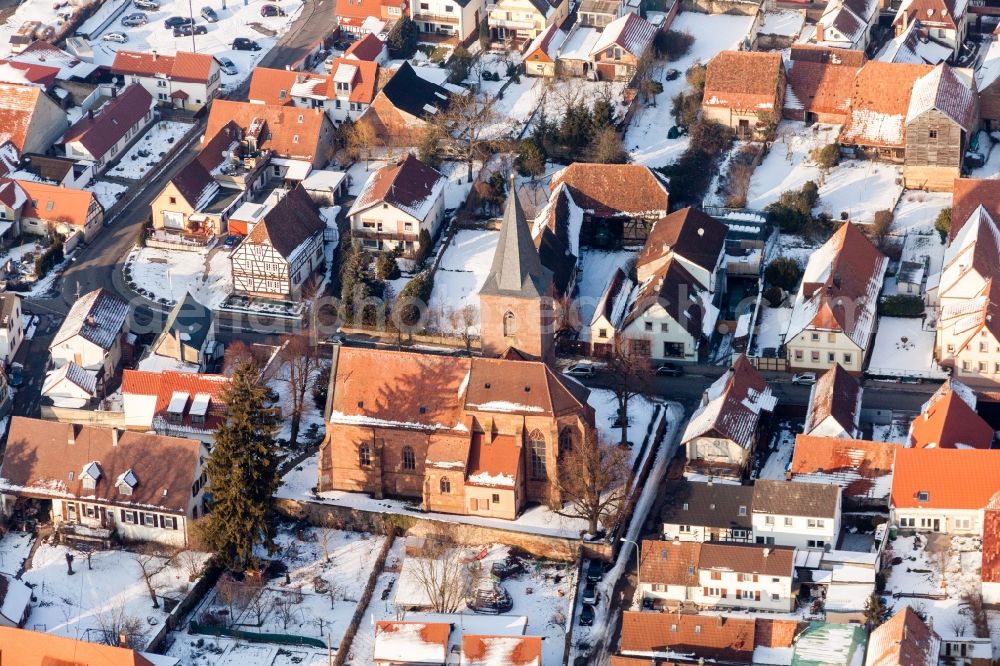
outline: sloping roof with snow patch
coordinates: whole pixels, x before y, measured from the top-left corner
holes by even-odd
[[[357,197],[348,214],[353,216],[381,203],[386,203],[412,216],[419,221],[424,222],[443,192],[447,180],[441,173],[409,154],[405,158],[394,164],[381,167],[370,175],[362,191]]]
[[[759,422],[764,412],[773,412],[777,401],[768,384],[744,355],[740,355],[730,370],[714,382],[706,391],[701,405],[693,414],[685,430],[682,440],[685,444],[693,439],[713,433],[731,440],[747,450],[752,446]]]
[[[908,124],[927,111],[935,109],[945,114],[966,131],[970,131],[975,118],[976,108],[976,93],[971,87],[960,80],[952,68],[942,63],[936,66],[932,71],[917,79],[914,83],[906,118]]]
[[[109,291],[100,288],[83,296],[75,302],[52,341],[50,349],[55,347],[78,335],[105,350],[111,349],[117,337],[122,331],[129,313],[129,304],[119,296]]]
[[[657,32],[657,28],[637,14],[628,12],[607,25],[602,32],[600,38],[591,49],[590,55],[593,56],[615,45],[619,46],[637,58],[641,56],[650,46]]]

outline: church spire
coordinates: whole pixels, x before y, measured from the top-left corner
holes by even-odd
[[[543,267],[537,250],[532,239],[530,229],[517,195],[514,175],[509,182],[509,191],[498,241],[490,272],[479,294],[496,295],[503,294],[537,298],[547,293],[552,277],[551,272]]]

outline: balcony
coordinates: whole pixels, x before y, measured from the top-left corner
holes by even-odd
[[[530,19],[514,19],[500,18],[490,14],[489,21],[490,28],[502,28],[510,30],[533,30],[536,28],[535,21]]]
[[[417,9],[413,9],[413,20],[418,23],[425,22],[429,23],[459,25],[459,17],[454,14],[441,14]]]

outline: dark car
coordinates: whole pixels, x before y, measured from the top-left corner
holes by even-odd
[[[668,362],[666,362],[658,366],[656,370],[656,375],[678,377],[684,374],[683,368],[677,364]]]
[[[251,39],[243,37],[239,37],[233,40],[232,48],[235,50],[246,51],[259,51],[261,48],[257,42]]]
[[[173,33],[175,37],[206,34],[207,30],[206,26],[200,25],[185,25],[174,28]]]
[[[273,17],[284,16],[285,12],[279,7],[275,5],[270,4],[266,4],[261,7],[260,12],[261,17]]]
[[[214,23],[219,20],[218,14],[210,7],[206,6],[201,8],[200,14],[206,21]]]
[[[351,44],[351,41],[339,41],[334,43],[334,47],[338,50],[343,52],[350,48]]]
[[[174,16],[164,20],[164,29],[171,29],[186,25],[190,25],[194,23],[193,19],[189,17],[182,17]]]
[[[579,622],[581,626],[590,626],[593,624],[595,617],[595,609],[593,605],[585,603],[582,607]]]
[[[134,6],[138,9],[150,11],[155,11],[159,10],[159,3],[152,0],[134,0],[133,2]]]
[[[597,582],[603,579],[604,567],[602,562],[595,559],[591,559],[588,564],[586,571],[586,578],[588,582]]]
[[[239,243],[240,237],[233,235],[229,235],[225,240],[223,247],[226,249],[232,249]]]
[[[665,75],[665,81],[672,81],[678,79],[681,73],[678,69],[668,69]]]
[[[587,582],[584,588],[582,598],[583,602],[586,604],[597,605],[597,592],[595,583],[591,582]]]
[[[23,365],[19,363],[13,363],[11,366],[8,378],[9,385],[15,388],[20,387],[23,383]]]

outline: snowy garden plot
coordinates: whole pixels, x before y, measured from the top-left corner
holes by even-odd
[[[136,556],[127,551],[94,551],[89,569],[85,554],[61,545],[42,543],[36,551],[29,568],[21,579],[31,586],[37,602],[33,603],[25,628],[100,643],[102,626],[107,627],[117,618],[135,619],[138,632],[145,644],[158,632],[167,614],[162,605],[154,610]],[[151,559],[148,570],[157,572],[151,579],[157,594],[181,600],[191,587],[189,576],[198,570],[207,558],[207,554],[189,553],[176,555],[170,560],[158,557]],[[67,576],[66,553],[74,554],[74,576]]]
[[[922,318],[883,317],[878,319],[878,326],[868,371],[869,375],[900,377],[919,377],[944,379],[948,376],[934,360],[935,332],[934,328],[926,328]]]
[[[915,190],[905,190],[900,198],[894,211],[893,224],[891,230],[894,234],[907,233],[936,233],[934,229],[934,222],[941,210],[952,206],[952,193],[940,192],[926,192]]]
[[[171,305],[181,299],[188,291],[201,303],[211,309],[217,307],[232,290],[229,253],[224,250],[177,251],[146,247],[133,249],[126,260],[124,275],[131,288],[144,290],[147,297]]]
[[[765,452],[767,457],[756,478],[767,480],[785,480],[785,473],[791,461],[794,451],[796,434],[792,422],[782,422],[772,437]]]
[[[0,572],[8,575],[15,576],[19,573],[24,562],[29,555],[34,539],[33,534],[27,532],[9,531],[0,538]]]
[[[450,320],[452,312],[461,312],[468,305],[479,311],[479,299],[478,294],[488,275],[499,236],[498,231],[460,229],[456,233],[442,258],[434,277],[434,284],[429,305],[431,316],[435,318],[434,327],[445,333],[460,333]],[[472,330],[478,334],[478,324]]]
[[[149,130],[122,156],[117,165],[108,170],[107,175],[132,180],[141,180],[156,166],[160,163],[169,150],[192,128],[192,124],[169,121],[162,121],[153,124]]]
[[[638,250],[606,251],[582,248],[580,260],[581,273],[578,283],[578,292],[577,301],[580,318],[580,340],[589,340],[590,331],[589,326],[597,306],[616,270],[638,256]]]
[[[129,188],[124,185],[105,180],[99,180],[91,183],[86,189],[92,192],[104,209],[105,214]]]

